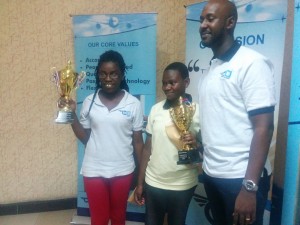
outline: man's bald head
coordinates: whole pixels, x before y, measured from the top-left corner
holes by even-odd
[[[218,12],[222,14],[224,17],[224,19],[231,18],[232,16],[235,22],[236,23],[238,19],[238,15],[236,6],[232,1],[226,0],[209,0],[206,5],[204,9],[207,7],[210,7],[210,5],[216,5],[217,9],[218,7]]]
[[[199,29],[202,41],[202,43],[204,46],[212,48],[215,54],[217,54],[224,51],[224,49],[228,49],[232,44],[234,40],[234,31],[236,24],[238,15],[237,14],[237,9],[234,3],[230,1],[226,0],[209,0],[203,9],[200,18],[200,29]]]

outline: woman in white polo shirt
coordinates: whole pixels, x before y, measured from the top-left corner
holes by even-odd
[[[96,71],[96,79],[97,89],[95,93],[87,97],[83,103],[79,120],[75,114],[75,122],[71,125],[73,130],[79,140],[86,146],[81,172],[84,178],[84,185],[88,200],[91,217],[91,225],[108,224],[110,219],[111,225],[125,225],[127,200],[135,166],[133,153],[139,162],[143,146],[142,130],[143,120],[141,105],[137,98],[128,93],[128,87],[125,80],[125,73],[126,69],[124,60],[120,53],[111,50],[101,54]],[[74,115],[75,113],[76,104],[73,102]]]

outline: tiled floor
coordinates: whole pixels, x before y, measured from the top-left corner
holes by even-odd
[[[89,218],[77,218],[76,215],[76,209],[71,209],[73,210],[66,210],[47,212],[38,213],[26,214],[12,215],[4,216],[0,216],[0,225],[70,225],[72,221],[76,223],[72,223],[72,224],[81,225],[90,224],[89,222]],[[126,222],[126,225],[143,225],[143,223],[133,222]]]

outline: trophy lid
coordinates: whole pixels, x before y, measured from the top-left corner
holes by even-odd
[[[68,77],[73,76],[77,73],[73,70],[71,60],[68,60],[67,63],[66,67],[61,70],[60,69],[60,73],[63,79],[66,79]]]

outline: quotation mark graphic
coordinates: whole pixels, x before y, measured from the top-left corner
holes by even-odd
[[[195,60],[190,60],[190,62],[188,64],[188,71],[190,72],[194,72],[192,71],[196,72],[200,72],[199,71],[203,74],[207,69],[203,68],[200,68],[199,65],[199,59]]]
[[[193,71],[197,72],[201,69],[196,65],[199,60],[198,58],[194,63],[195,64],[191,65],[193,62],[193,60],[190,61],[188,65],[188,69],[190,73],[191,72]]]

